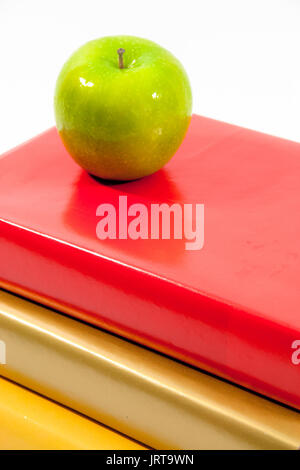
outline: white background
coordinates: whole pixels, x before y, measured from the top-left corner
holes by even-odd
[[[0,153],[5,151],[40,132],[54,124],[53,109],[53,95],[56,78],[63,63],[76,48],[90,39],[113,34],[132,34],[153,40],[170,50],[182,61],[190,77],[194,98],[194,112],[207,116],[294,140],[300,141],[300,0],[91,0],[0,0]]]

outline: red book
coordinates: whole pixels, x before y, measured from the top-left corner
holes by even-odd
[[[0,161],[0,277],[2,286],[57,308],[81,319],[119,334],[281,401],[300,408],[300,368],[297,349],[300,335],[300,144],[299,144],[194,115],[187,136],[174,158],[158,173],[138,181],[113,184],[96,180],[76,165],[66,152],[55,129],[50,130],[5,155]],[[95,230],[100,219],[96,212],[100,204],[113,204],[118,215],[119,196],[126,196],[128,207],[137,202],[150,209],[151,204],[204,204],[204,244],[201,249],[188,250],[184,239],[145,239],[99,239]]]

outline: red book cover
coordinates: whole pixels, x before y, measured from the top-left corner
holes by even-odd
[[[173,159],[160,172],[137,181],[122,183],[110,183],[97,180],[78,167],[66,152],[54,128],[6,154],[0,161],[0,277],[2,286],[54,307],[79,318],[139,342],[300,409],[300,354],[297,349],[300,345],[300,144],[288,141],[198,116],[193,116],[187,136]],[[204,209],[204,227],[199,225],[199,243],[188,249],[188,233],[177,239],[172,231],[165,237],[132,238],[126,233],[138,204],[147,209],[150,224],[152,206],[163,203],[170,207],[175,204],[184,210],[188,204],[196,212],[196,204]],[[107,205],[115,207],[115,220],[110,227],[113,238],[99,239],[99,230]],[[120,218],[120,201],[125,202],[128,212]],[[192,211],[186,221],[195,223]]]

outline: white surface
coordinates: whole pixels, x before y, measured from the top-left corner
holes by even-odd
[[[194,98],[194,112],[218,119],[294,140],[300,141],[300,0],[103,0],[0,0],[0,154],[54,124],[53,109],[53,94],[56,78],[63,63],[76,48],[90,39],[113,34],[132,34],[153,40],[172,51],[183,63],[190,77]]]

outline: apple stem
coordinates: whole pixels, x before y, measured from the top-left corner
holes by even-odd
[[[124,68],[123,55],[125,51],[125,49],[121,48],[120,47],[117,51],[119,56],[119,68],[122,69]]]

